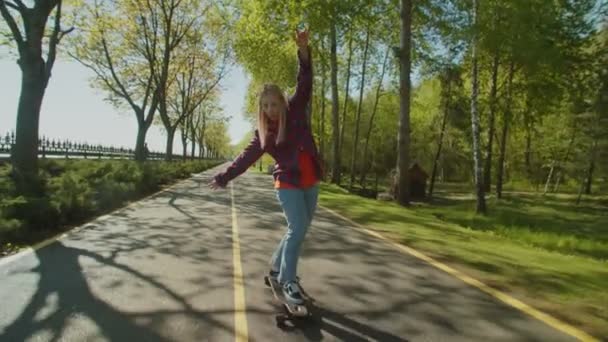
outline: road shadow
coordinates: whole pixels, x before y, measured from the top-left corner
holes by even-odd
[[[351,341],[376,340],[380,341],[437,340],[478,341],[484,340],[503,341],[521,340],[532,341],[567,341],[571,338],[536,320],[417,258],[400,252],[375,237],[365,233],[346,221],[319,207],[302,248],[298,273],[303,279],[303,285],[310,294],[317,299],[315,312],[319,316],[315,324],[297,323],[290,332],[294,340],[320,341],[329,338]],[[284,232],[285,222],[273,191],[259,192],[255,190],[266,185],[262,175],[250,175],[238,180],[238,189],[235,193],[238,209],[251,229],[243,229],[241,239],[246,248],[242,253],[250,268],[246,276],[255,279],[264,271],[272,251]],[[434,229],[441,229],[440,225],[432,225],[423,217],[411,217],[415,224],[425,224]],[[409,215],[403,225],[412,224]]]
[[[117,341],[174,341],[176,331],[166,331],[177,319],[182,327],[186,326],[179,339],[191,341],[207,340],[216,336],[232,336],[234,328],[231,319],[235,312],[231,301],[232,269],[231,256],[232,242],[224,222],[229,222],[229,198],[226,194],[200,195],[190,193],[195,185],[187,182],[183,186],[163,192],[92,222],[26,257],[27,262],[11,265],[5,280],[31,286],[33,291],[14,320],[5,323],[0,335],[1,341],[23,341],[37,338],[50,341],[87,337]],[[202,265],[198,272],[181,276],[188,291],[183,290],[174,278],[179,272],[165,277],[166,262],[193,266]],[[207,295],[227,290],[228,301],[222,307],[211,303],[208,310],[205,304]],[[27,279],[32,277],[36,279],[32,286]]]
[[[311,309],[312,316],[314,317],[308,320],[295,320],[293,324],[282,330],[292,333],[297,333],[301,335],[308,341],[321,341],[330,337],[343,341],[366,341],[407,342],[408,340],[390,333],[347,317],[346,315],[326,309],[320,306],[316,306]]]

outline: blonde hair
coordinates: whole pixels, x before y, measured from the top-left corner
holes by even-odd
[[[280,114],[279,118],[278,133],[275,142],[277,144],[284,142],[286,133],[286,114],[288,107],[288,101],[286,95],[282,91],[280,87],[274,84],[265,84],[262,89],[259,96],[258,125],[258,132],[262,149],[264,149],[266,142],[266,138],[268,131],[268,120],[262,108],[262,99],[266,96],[273,94],[279,98],[284,104],[284,110]]]

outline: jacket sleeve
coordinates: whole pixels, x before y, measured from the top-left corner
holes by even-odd
[[[254,136],[247,147],[243,151],[224,172],[218,173],[214,178],[217,183],[222,187],[224,187],[232,180],[243,173],[261,157],[264,152],[261,146],[258,131],[255,130]]]
[[[310,47],[307,47],[308,51],[308,60],[304,61],[301,55],[299,49],[297,55],[298,55],[299,67],[297,78],[297,82],[296,89],[294,94],[290,100],[290,106],[293,107],[294,106],[298,108],[305,108],[311,96],[313,80],[312,59],[312,55]]]

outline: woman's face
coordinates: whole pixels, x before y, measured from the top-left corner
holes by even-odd
[[[261,100],[262,110],[268,118],[272,121],[278,121],[281,114],[284,110],[284,106],[283,102],[279,96],[275,94],[265,94]]]

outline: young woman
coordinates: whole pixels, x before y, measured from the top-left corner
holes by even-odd
[[[216,175],[210,185],[211,189],[224,188],[228,182],[243,173],[265,153],[271,155],[276,162],[273,174],[277,197],[287,221],[287,231],[278,245],[271,258],[269,275],[277,280],[282,286],[286,299],[295,304],[301,304],[303,300],[300,288],[296,279],[300,248],[313,218],[317,204],[318,192],[318,182],[323,177],[317,150],[307,118],[307,106],[311,97],[313,76],[311,52],[308,43],[309,31],[300,32],[296,31],[296,42],[298,49],[299,68],[295,93],[288,99],[278,85],[265,84],[259,96],[259,105],[257,125],[253,138],[245,149],[225,171]]]

